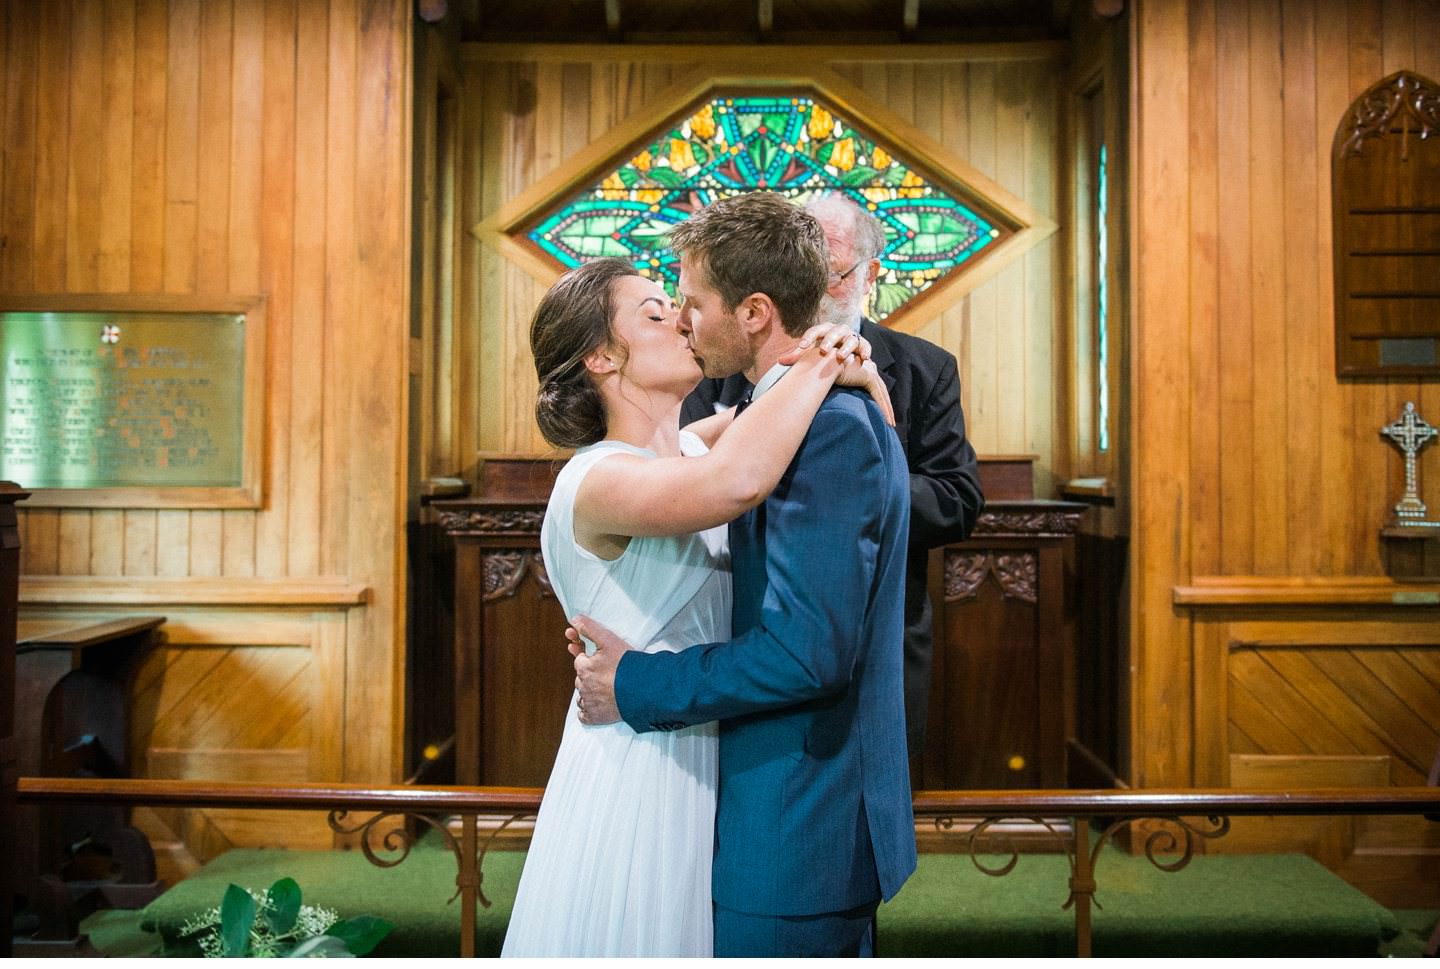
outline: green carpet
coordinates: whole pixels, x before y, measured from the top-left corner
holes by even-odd
[[[366,914],[385,917],[397,927],[374,951],[375,956],[459,956],[460,901],[448,902],[455,891],[455,863],[453,857],[432,839],[422,840],[403,863],[390,869],[372,866],[359,851],[232,850],[210,862],[199,872],[170,889],[138,913],[140,926],[152,926],[167,936],[195,912],[219,904],[229,883],[264,890],[281,877],[293,877],[301,887],[303,902],[335,909],[342,918]],[[493,906],[477,910],[477,954],[498,956],[524,859],[523,851],[491,851],[485,857],[482,890]],[[92,941],[103,953],[117,955],[105,946],[132,946],[136,943],[117,929],[114,937],[92,935]]]
[[[1117,956],[1360,956],[1418,954],[1409,940],[1433,923],[1434,913],[1405,913],[1406,922],[1302,855],[1200,856],[1180,873],[1156,871],[1145,859],[1107,852],[1098,864],[1098,910],[1093,912],[1094,954]],[[139,912],[100,912],[84,923],[95,946],[109,956],[143,956],[158,951],[158,936],[137,930],[142,923],[169,932],[200,909],[218,904],[229,882],[264,889],[281,876],[294,877],[308,902],[334,908],[344,917],[370,913],[390,919],[397,927],[374,953],[379,956],[458,956],[459,902],[447,903],[455,888],[452,857],[431,841],[422,841],[403,864],[391,869],[374,868],[359,852],[240,850],[228,852]],[[898,897],[879,911],[879,956],[1064,956],[1073,954],[1073,910],[1061,911],[1069,875],[1067,861],[1059,855],[1024,854],[1014,871],[1001,879],[985,876],[963,855],[928,854]],[[498,955],[524,855],[515,851],[491,851],[486,858],[483,887],[493,906],[477,913],[479,955]]]
[[[1145,858],[1106,852],[1096,867],[1098,911],[1092,907],[1093,953],[1098,956],[1376,956],[1382,943],[1400,933],[1399,922],[1391,912],[1304,855],[1200,856],[1179,873],[1156,870]],[[979,872],[967,855],[928,855],[896,898],[879,910],[879,956],[1062,956],[1074,954],[1074,910],[1062,910],[1069,878],[1068,861],[1061,855],[1024,855],[1010,874],[997,879]],[[983,860],[993,868],[1005,860],[994,856]]]

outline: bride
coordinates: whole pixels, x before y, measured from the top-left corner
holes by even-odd
[[[762,502],[784,474],[821,403],[836,381],[868,390],[888,413],[888,397],[863,342],[847,328],[814,327],[798,345],[790,374],[737,418],[729,411],[679,430],[680,404],[703,376],[689,342],[677,326],[677,309],[664,290],[620,259],[593,260],[563,276],[542,299],[531,323],[531,341],[540,383],[535,412],[543,434],[554,446],[578,448],[555,482],[540,536],[545,568],[566,616],[585,613],[649,652],[725,640],[732,634],[726,523]],[[624,723],[585,727],[572,700],[557,757],[542,802],[503,948],[504,956],[709,956],[712,951],[711,877],[718,749],[715,723],[638,734]]]

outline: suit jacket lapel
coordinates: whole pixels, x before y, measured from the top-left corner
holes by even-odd
[[[872,339],[872,333],[882,325],[867,318],[863,318],[859,334],[871,342],[871,357],[882,377],[888,392],[893,396],[896,380],[894,372],[896,361],[887,343],[882,340]]]

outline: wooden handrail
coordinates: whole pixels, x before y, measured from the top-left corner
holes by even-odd
[[[1143,840],[1148,858],[1167,872],[1185,867],[1200,842],[1225,835],[1235,815],[1395,815],[1440,813],[1440,788],[1339,788],[1284,791],[1220,789],[965,791],[920,791],[913,794],[914,814],[947,828],[954,819],[978,819],[971,838],[972,858],[985,874],[1005,875],[1015,862],[991,869],[975,858],[975,835],[1001,820],[1071,818],[1066,832],[1043,820],[1071,861],[1070,896],[1064,907],[1074,909],[1077,955],[1089,956],[1092,942],[1091,907],[1096,889],[1094,860],[1105,844],[1120,829],[1136,821],[1153,821],[1176,829],[1169,837],[1153,834]],[[25,777],[19,780],[18,799],[23,802],[75,804],[101,800],[130,804],[202,807],[328,809],[333,830],[360,837],[360,847],[373,862],[389,866],[399,861],[378,861],[369,841],[379,820],[405,815],[424,821],[437,831],[457,859],[457,891],[461,899],[461,954],[470,957],[475,953],[476,904],[490,905],[481,891],[484,850],[478,843],[477,819],[481,815],[509,816],[499,827],[539,811],[542,788],[378,786],[354,784],[264,785],[207,781]],[[460,817],[462,833],[457,841],[445,825],[425,816],[436,812]],[[376,816],[353,823],[346,821],[351,811],[374,811]],[[1105,826],[1092,845],[1091,820],[1103,819]],[[1156,854],[1180,853],[1179,861],[1157,861]],[[403,846],[387,844],[386,850],[408,851],[408,839]],[[1202,825],[1187,820],[1199,817],[1207,819]]]
[[[21,777],[18,792],[20,802],[81,803],[102,799],[121,803],[152,806],[371,810],[422,813],[533,813],[538,809],[543,789],[536,788],[409,786],[385,786],[333,783],[274,785],[213,781]]]
[[[987,791],[917,791],[913,797],[916,816],[1026,816],[1081,817],[1147,815],[1207,816],[1216,815],[1250,816],[1255,815],[1278,816],[1356,814],[1427,814],[1440,804],[1440,788],[1385,788],[1328,788],[1299,790],[1163,789]]]
[[[981,791],[919,791],[914,794],[914,812],[921,817],[1020,816],[1083,817],[1134,815],[1252,815],[1415,814],[1440,812],[1440,788],[1333,788],[1300,790],[1162,789]],[[425,786],[386,786],[332,783],[273,785],[211,781],[24,777],[19,780],[18,795],[21,802],[81,803],[98,799],[153,806],[349,809],[495,814],[536,812],[543,792],[541,788]]]

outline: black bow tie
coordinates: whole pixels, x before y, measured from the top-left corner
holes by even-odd
[[[735,417],[738,417],[752,402],[753,393],[753,389],[746,393],[741,400],[737,403],[735,411]]]

